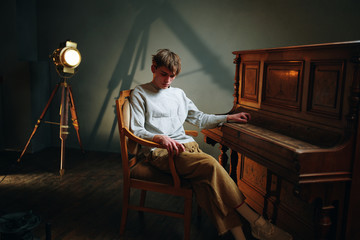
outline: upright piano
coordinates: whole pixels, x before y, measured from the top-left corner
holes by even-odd
[[[224,167],[229,166],[229,173],[247,198],[247,203],[260,213],[291,233],[295,239],[360,239],[360,146],[359,115],[360,93],[360,41],[331,43],[255,50],[233,51],[235,64],[234,103],[229,113],[248,112],[252,115],[248,124],[227,123],[217,128],[202,131],[206,142],[213,145],[219,144],[221,152],[218,159]]]

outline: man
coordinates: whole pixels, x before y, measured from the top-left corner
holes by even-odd
[[[162,144],[164,148],[142,149],[152,165],[163,171],[169,171],[168,160],[168,154],[173,155],[176,168],[180,176],[191,181],[199,205],[204,209],[214,222],[220,235],[230,230],[234,236],[236,240],[246,240],[241,227],[240,214],[251,224],[253,236],[259,239],[268,240],[293,239],[290,235],[267,221],[253,210],[244,202],[245,198],[237,186],[224,169],[213,157],[201,151],[192,137],[186,135],[183,126],[185,121],[197,126],[201,129],[208,128],[213,128],[227,121],[243,123],[247,123],[250,119],[250,115],[244,112],[227,115],[220,115],[206,114],[198,110],[194,103],[189,99],[181,89],[172,87],[171,84],[181,70],[181,61],[178,55],[167,49],[161,49],[153,56],[151,70],[153,74],[152,82],[138,86],[133,90],[130,101],[131,111],[131,123],[130,127],[134,134],[142,138]]]

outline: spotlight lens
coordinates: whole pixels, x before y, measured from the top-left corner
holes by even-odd
[[[77,66],[80,62],[81,57],[80,56],[79,52],[74,49],[69,49],[65,51],[64,55],[64,59],[67,65],[71,66],[72,67]]]

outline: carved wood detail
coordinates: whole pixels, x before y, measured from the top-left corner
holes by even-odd
[[[225,168],[227,167],[228,159],[229,157],[227,156],[227,152],[229,149],[227,146],[220,144],[220,148],[219,146],[221,152],[218,159],[220,164]]]
[[[237,182],[237,166],[239,163],[239,156],[237,152],[231,149],[230,160],[230,165],[229,174],[234,181],[235,182]]]
[[[239,97],[240,99],[239,91],[240,85],[239,80],[238,82],[240,69],[241,58],[237,55],[233,62],[235,64],[236,64],[235,74],[234,83],[234,88],[235,90],[233,95],[234,99],[234,106],[238,104],[239,104]]]
[[[351,88],[350,107],[350,111],[348,117],[348,125],[349,130],[353,129],[355,124],[357,121],[359,116],[360,102],[360,56],[355,56],[357,57],[353,57],[352,61],[354,64],[354,75],[352,84]]]

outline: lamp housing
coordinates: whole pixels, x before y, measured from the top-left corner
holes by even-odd
[[[70,41],[66,41],[65,44],[60,44],[60,47],[53,52],[52,56],[51,56],[54,63],[59,74],[71,74],[69,75],[75,74],[76,68],[80,65],[81,61],[81,55],[78,49],[77,48],[77,43]]]

